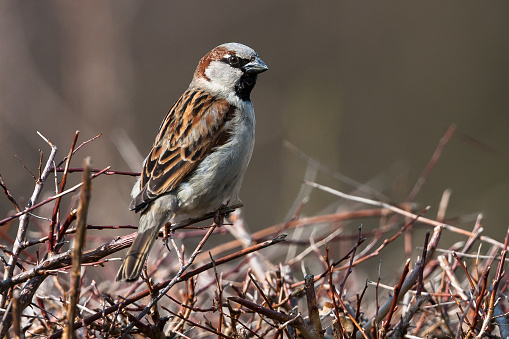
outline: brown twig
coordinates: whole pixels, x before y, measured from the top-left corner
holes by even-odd
[[[82,254],[82,250],[85,244],[86,226],[86,222],[91,191],[91,184],[90,159],[88,156],[84,161],[83,167],[85,168],[82,179],[83,185],[81,190],[80,201],[77,214],[77,229],[72,256],[71,285],[70,297],[67,310],[67,325],[64,331],[63,338],[70,339],[74,338],[74,333],[73,326],[76,313],[76,305],[78,301],[80,293],[80,286]],[[72,147],[71,150],[68,160],[71,158],[72,152]]]
[[[474,227],[472,231],[472,235],[468,238],[459,255],[460,259],[463,255],[463,253],[467,253],[471,248],[475,242],[477,240],[478,240],[480,234],[482,230],[482,214],[478,214]],[[455,271],[461,262],[457,261],[453,264],[452,270]]]
[[[97,139],[102,136],[102,133],[100,133],[100,134],[90,139],[83,142],[77,147],[73,150],[73,154],[75,153],[81,148],[90,142],[91,142]],[[68,156],[67,156],[56,166],[57,168],[59,167],[67,160]],[[93,169],[92,172],[94,171]]]
[[[263,291],[263,290],[259,285],[257,281],[249,271],[248,273],[249,278],[250,276],[251,281],[262,297],[264,299],[265,303],[269,309],[274,310],[273,306],[272,306],[270,301],[266,295]]]
[[[319,311],[315,293],[314,282],[314,276],[310,274],[305,277],[305,285],[304,289],[306,294],[306,298],[309,317],[310,326],[312,329],[316,339],[324,338],[322,326],[320,319]]]
[[[332,194],[342,198],[384,208],[401,215],[412,218],[418,218],[419,222],[430,225],[435,227],[440,226],[452,232],[468,236],[475,236],[475,234],[457,227],[420,216],[383,202],[373,200],[350,195],[341,192],[326,186],[311,182],[307,182],[306,184]],[[493,245],[503,248],[503,243],[486,236],[479,236],[480,240]]]
[[[373,257],[378,256],[383,249],[388,245],[394,241],[409,227],[428,209],[425,209],[420,215],[416,215],[415,218],[402,227],[395,235],[390,238],[385,240],[376,250],[371,253],[364,256],[346,265],[339,267],[335,267],[341,262],[348,258],[343,258],[336,262],[332,264],[334,271],[341,271],[346,269],[350,269],[355,266]],[[315,277],[315,281],[321,279],[327,275],[327,270],[321,274]],[[358,246],[367,239],[364,238],[360,238],[360,235],[358,235]],[[303,285],[303,281],[291,285],[293,287]],[[348,254],[349,255],[355,251],[357,247],[353,247]]]
[[[214,334],[220,337],[228,339],[235,339],[231,337],[219,332],[212,328],[204,326],[189,319],[184,318],[182,315],[176,313],[165,307],[163,307],[167,312],[180,319],[181,319],[195,327],[200,328],[206,331]]]
[[[58,230],[58,234],[56,239],[56,243],[60,243],[63,240],[64,234],[67,234],[67,231],[70,225],[77,217],[77,211],[76,209],[72,209],[70,213],[68,215],[66,219],[61,225]],[[88,229],[88,224],[87,227]]]
[[[54,236],[55,238],[55,233],[54,229],[57,222],[57,218],[59,215],[60,203],[63,196],[59,196],[56,200],[53,211],[51,221],[49,227],[48,240],[49,238],[48,245],[48,252],[52,254],[54,247],[55,243]],[[62,193],[64,190],[67,178],[67,172],[74,148],[78,139],[79,131],[76,131],[74,138],[65,163],[65,166],[60,186],[58,193]],[[84,173],[88,173],[86,169]]]
[[[327,267],[327,271],[326,272],[328,277],[330,293],[330,297],[332,301],[335,318],[337,322],[337,327],[340,334],[343,338],[345,336],[345,332],[343,327],[340,321],[340,310],[337,303],[336,299],[336,295],[335,288],[333,281],[333,267],[331,264],[329,256],[329,249],[326,245],[325,254],[325,259]],[[346,255],[349,256],[353,251],[353,249]]]
[[[20,210],[20,208],[18,204],[8,189],[1,175],[0,176],[0,186],[4,191],[4,193],[9,201],[14,205],[16,211],[19,212]]]
[[[15,155],[15,156],[22,165],[27,172],[31,175],[35,182],[36,182],[40,179],[36,177],[32,172],[25,164],[19,156]]]
[[[253,241],[264,241],[278,234],[283,230],[296,228],[304,226],[310,226],[323,223],[332,223],[347,220],[385,216],[391,212],[386,209],[368,209],[364,210],[352,211],[347,212],[330,214],[303,218],[283,223],[277,224],[254,233],[251,236]],[[242,242],[239,240],[233,240],[222,245],[217,246],[210,252],[215,256],[216,256],[222,253],[236,248],[242,246]],[[205,254],[197,257],[197,261],[205,260]],[[356,239],[357,235],[354,236]]]
[[[138,320],[141,320],[150,310],[155,303],[171,289],[174,285],[180,281],[182,276],[189,266],[193,263],[196,256],[201,250],[203,246],[213,232],[217,225],[214,224],[200,242],[193,252],[188,260],[188,263],[184,265],[181,264],[179,270],[172,280],[161,290],[157,296],[153,297],[149,303],[144,309],[137,317]],[[124,335],[130,332],[130,330],[134,327],[134,323],[132,323],[123,331]],[[216,263],[211,263],[213,267]]]
[[[286,235],[281,235],[281,236],[257,245],[252,246],[243,250],[224,257],[215,261],[215,265],[219,266],[230,261],[246,255],[250,253],[258,251],[264,248],[278,243],[285,240]],[[168,286],[172,286],[177,283],[191,278],[213,267],[212,263],[209,263],[183,274],[176,279],[174,279],[155,285],[153,289],[162,290],[159,294],[159,298],[169,290]],[[131,298],[124,300],[124,302],[113,306],[104,311],[107,314],[114,312],[121,306],[124,307],[131,303],[148,295],[148,290],[144,291]],[[97,320],[94,315],[85,319],[85,323],[88,324],[93,321]],[[61,337],[59,336],[51,336],[52,339]],[[143,312],[137,317],[140,318],[140,315],[144,316]],[[148,309],[150,304],[144,310]]]
[[[481,277],[478,281],[474,290],[469,294],[473,297],[467,298],[468,302],[467,306],[463,309],[459,307],[462,314],[458,316],[459,320],[458,325],[456,332],[456,338],[459,339],[461,334],[464,332],[462,327],[464,323],[471,328],[470,329],[467,335],[470,337],[473,336],[473,332],[471,330],[475,324],[470,323],[467,318],[467,314],[469,310],[473,308],[474,301],[480,300],[480,298],[474,298],[480,295],[481,290],[483,287],[483,282],[485,282],[484,276],[488,276],[490,269],[492,264],[495,259],[495,252],[487,261],[484,269],[482,272]],[[492,251],[497,250],[495,246]],[[476,315],[474,315],[475,320]]]
[[[416,294],[417,298],[419,298],[424,287],[424,264],[420,269],[419,273],[417,289]],[[427,252],[429,241],[430,236],[430,232],[428,229],[426,232],[424,244],[421,257],[424,262],[426,262],[427,256]]]
[[[358,238],[356,243],[352,249],[350,260],[349,264],[344,276],[343,280],[340,285],[339,297],[343,295],[344,288],[349,275],[351,274],[353,270],[352,269],[355,256],[358,248],[365,240],[366,239],[362,237],[362,224],[358,229]]]
[[[400,295],[401,289],[409,271],[410,259],[407,259],[402,273],[399,280],[398,285],[394,286],[394,293],[387,317],[385,321],[383,322],[382,327],[380,331],[380,337],[384,339],[390,328],[391,320],[394,313],[398,307],[397,305]]]
[[[428,254],[426,258],[421,258],[407,276],[404,282],[401,287],[398,299],[405,295],[415,283],[417,281],[421,267],[426,265],[430,260],[433,255],[438,244],[443,227],[438,226],[434,228],[433,234],[430,240],[427,251]],[[370,332],[373,326],[373,323],[377,323],[387,315],[393,302],[394,296],[390,298],[385,304],[381,306],[375,318],[371,318],[363,327],[366,333]],[[356,338],[361,338],[358,332]]]
[[[209,251],[209,253],[211,262],[213,265],[214,275],[217,286],[216,299],[217,304],[216,308],[219,312],[218,326],[217,331],[218,333],[222,333],[222,326],[224,318],[223,307],[223,296],[222,277],[222,273],[220,278],[216,267],[215,262],[212,256]],[[220,338],[220,336],[217,337]]]
[[[22,337],[21,324],[21,311],[19,303],[19,291],[20,290],[16,289],[13,292],[12,300],[13,306],[12,305],[13,320],[13,326],[14,338],[19,339],[24,338],[24,334]]]
[[[140,175],[141,173],[137,172],[119,171],[113,170],[110,170],[103,172],[103,174],[108,175],[118,175],[133,176],[135,177]],[[68,168],[67,171],[68,173],[83,172],[84,168]],[[64,172],[66,168],[57,167],[56,170],[58,172]],[[93,173],[97,173],[103,171],[100,169],[91,169],[92,174]]]
[[[498,288],[501,281],[505,274],[504,269],[505,259],[507,254],[507,250],[503,250],[501,254],[501,259],[499,262],[495,276],[492,283],[489,301],[488,304],[488,309],[485,316],[482,326],[476,338],[482,338],[485,332],[493,317],[495,310],[495,306],[498,292]]]
[[[25,215],[29,212],[46,204],[62,196],[73,192],[82,186],[82,183],[80,183],[68,189],[63,192],[48,198],[41,202],[34,205],[31,205],[22,211],[1,220],[0,221],[0,226],[1,226],[12,220],[24,215]],[[101,171],[91,176],[92,179],[97,177],[106,172],[110,168],[109,166]]]
[[[257,313],[284,324],[288,325],[290,324],[297,329],[298,329],[303,338],[308,339],[316,339],[313,329],[308,325],[306,325],[303,319],[300,315],[294,316],[289,315],[276,311],[264,307],[252,302],[239,297],[229,297],[228,300],[235,302]]]
[[[413,201],[420,190],[424,184],[427,178],[436,164],[440,158],[446,145],[452,137],[457,128],[453,123],[448,129],[444,135],[441,139],[436,149],[426,167],[423,171],[417,182],[408,196],[406,201]]]
[[[461,260],[455,251],[454,253],[453,251],[453,255],[456,260],[456,263],[463,268],[464,273],[468,280],[471,293],[475,288],[475,284],[472,278],[465,265]],[[451,268],[451,272],[453,271]]]
[[[282,235],[273,239],[253,246],[216,260],[215,263],[218,266],[244,256],[248,254],[276,244],[282,241],[284,241],[285,235]],[[116,312],[121,307],[125,307],[149,295],[149,291],[145,290],[132,297],[127,299],[91,316],[84,319],[84,323],[87,325],[101,318],[101,316],[110,314]],[[201,266],[188,272],[183,274],[176,282],[179,282],[187,280],[203,272],[212,268],[212,264],[208,263]],[[154,290],[161,290],[167,287],[174,280],[167,280],[167,281],[154,285]],[[59,331],[48,338],[53,339],[60,338],[63,332]],[[129,247],[132,242],[135,234],[130,235],[130,242],[121,248]],[[75,329],[80,328],[82,326],[81,322],[76,322],[74,326]],[[106,255],[103,252],[102,255]]]

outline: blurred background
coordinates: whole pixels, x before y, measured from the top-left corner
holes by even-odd
[[[404,202],[448,127],[454,123],[458,128],[416,199],[422,207],[432,205],[427,217],[434,218],[444,189],[453,190],[446,217],[467,216],[454,224],[472,230],[476,214],[483,211],[485,234],[502,241],[509,222],[509,135],[509,3],[500,1],[487,3],[428,1],[424,3],[396,1],[331,2],[309,5],[275,1],[237,2],[232,1],[188,2],[123,0],[103,1],[0,2],[0,173],[17,202],[27,202],[35,182],[14,155],[36,174],[40,148],[48,156],[49,146],[35,133],[39,131],[59,147],[58,160],[67,154],[76,130],[81,130],[78,144],[101,133],[102,137],[86,145],[74,157],[71,167],[81,167],[82,159],[90,154],[95,168],[110,166],[116,170],[132,171],[141,169],[141,159],[148,153],[163,117],[188,85],[200,57],[223,42],[241,42],[255,49],[271,70],[261,75],[252,96],[257,118],[256,145],[241,193],[246,221],[252,231],[285,221],[291,210],[306,173],[307,162],[283,145],[287,141],[331,170],[379,190],[389,202]],[[108,225],[137,224],[137,216],[128,210],[133,177],[102,177],[95,179],[89,223]],[[303,215],[319,214],[332,204],[349,204],[317,190],[303,210]],[[348,193],[356,188],[318,170],[316,181]],[[0,198],[0,217],[10,214],[14,208],[2,194]],[[122,150],[131,141],[140,153]],[[80,181],[81,173],[70,177],[70,184]],[[53,182],[45,187],[46,197],[52,194]]]

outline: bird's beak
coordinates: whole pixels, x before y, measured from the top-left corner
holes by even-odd
[[[268,67],[260,58],[256,57],[256,58],[243,66],[242,68],[246,73],[255,74],[261,73],[269,69]]]

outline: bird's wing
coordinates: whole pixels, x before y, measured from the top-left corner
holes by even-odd
[[[188,90],[180,98],[171,109],[162,124],[151,151],[145,161],[140,183],[140,192],[133,200],[130,206],[131,210],[139,211],[144,209],[155,198],[174,189],[215,147],[225,143],[230,138],[226,125],[228,121],[232,119],[235,107],[231,106],[226,100],[212,96],[206,92],[198,90]]]

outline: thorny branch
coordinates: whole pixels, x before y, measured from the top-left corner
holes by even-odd
[[[121,308],[123,308],[149,295],[150,291],[148,289],[130,298],[124,300],[98,313],[83,320],[84,324],[89,324],[101,318],[101,316],[110,314],[117,311]],[[263,248],[276,244],[284,240],[285,236],[280,236],[272,240],[252,246],[244,250],[240,251],[219,259],[215,263],[215,265],[221,265],[246,255],[250,253],[258,251]],[[187,280],[195,276],[212,268],[214,264],[208,263],[181,275],[177,281],[173,281],[173,279],[152,286],[154,290],[161,290],[167,287],[168,285],[173,284]],[[58,332],[50,337],[50,339],[60,338],[61,332]],[[81,327],[82,323],[75,323],[75,329]],[[131,244],[132,242],[134,239],[131,239]]]
[[[415,214],[415,204],[394,205],[349,195],[316,183],[305,183],[340,197],[366,204],[374,208],[300,217],[302,209],[298,208],[287,221],[250,234],[238,213],[230,219],[235,226],[194,226],[197,222],[213,218],[213,214],[168,225],[173,249],[163,255],[156,249],[147,262],[145,282],[128,286],[112,282],[116,268],[111,262],[119,258],[105,258],[131,245],[136,233],[113,238],[103,230],[132,229],[134,225],[86,225],[81,217],[77,227],[74,206],[62,215],[62,196],[87,187],[79,184],[65,191],[65,177],[88,168],[71,167],[72,154],[98,136],[77,146],[75,137],[68,155],[58,166],[66,162],[65,168],[54,168],[56,147],[43,137],[53,150],[48,160],[40,163],[36,187],[27,206],[16,208],[16,201],[0,176],[0,186],[16,210],[15,214],[0,221],[0,226],[17,219],[24,232],[14,240],[13,248],[3,246],[5,272],[0,283],[0,290],[3,309],[0,313],[0,335],[19,336],[24,330],[26,336],[62,337],[64,328],[73,328],[77,335],[93,338],[118,338],[122,335],[142,334],[146,336],[241,338],[374,338],[433,337],[445,333],[454,335],[452,328],[462,328],[457,337],[491,337],[508,333],[507,300],[503,297],[509,285],[504,269],[506,253],[496,254],[508,244],[509,235],[503,243],[483,235],[480,215],[472,232],[442,222],[447,204],[443,203],[437,221],[423,217],[427,209]],[[412,259],[388,263],[384,252],[398,251],[397,244],[407,229],[416,223],[435,226],[431,239],[427,234],[421,256],[411,268]],[[35,237],[26,232],[30,224],[30,212],[53,201],[52,214],[47,218],[55,228],[52,233],[40,227]],[[100,233],[91,249],[80,251],[83,247],[76,234],[74,255],[71,250],[60,253],[65,235],[75,234],[77,229],[93,229]],[[469,237],[464,245],[451,248],[445,253],[454,253],[456,260],[451,260],[453,255],[434,257],[443,231]],[[54,170],[62,179],[57,194],[37,204],[45,179]],[[364,265],[376,257],[384,269],[374,290],[363,280],[372,273],[364,271]],[[449,129],[410,197],[419,190],[441,154],[445,144],[452,134]],[[289,240],[296,253],[283,262],[286,247],[280,245],[286,236],[282,233],[297,231],[302,235]],[[192,237],[202,237],[189,256],[175,243],[181,239],[186,242]],[[108,169],[91,169],[90,180],[100,174],[134,176],[139,174]],[[469,253],[476,243],[493,245],[487,255]],[[223,237],[233,234],[236,239],[212,245],[212,232]],[[352,221],[369,226],[354,233],[345,226]],[[90,282],[90,266],[102,268],[94,272],[104,278]],[[493,280],[488,273],[493,261],[500,259]],[[223,208],[220,214],[228,214],[242,205]],[[74,276],[71,290],[66,274],[72,270]],[[38,251],[49,247],[55,250],[50,256]],[[388,296],[379,292],[388,285],[393,294]],[[39,288],[45,279],[50,292]],[[381,226],[368,230],[373,220]],[[374,291],[376,298],[364,297]],[[256,252],[256,261],[247,256]],[[319,165],[320,170],[333,171]]]

